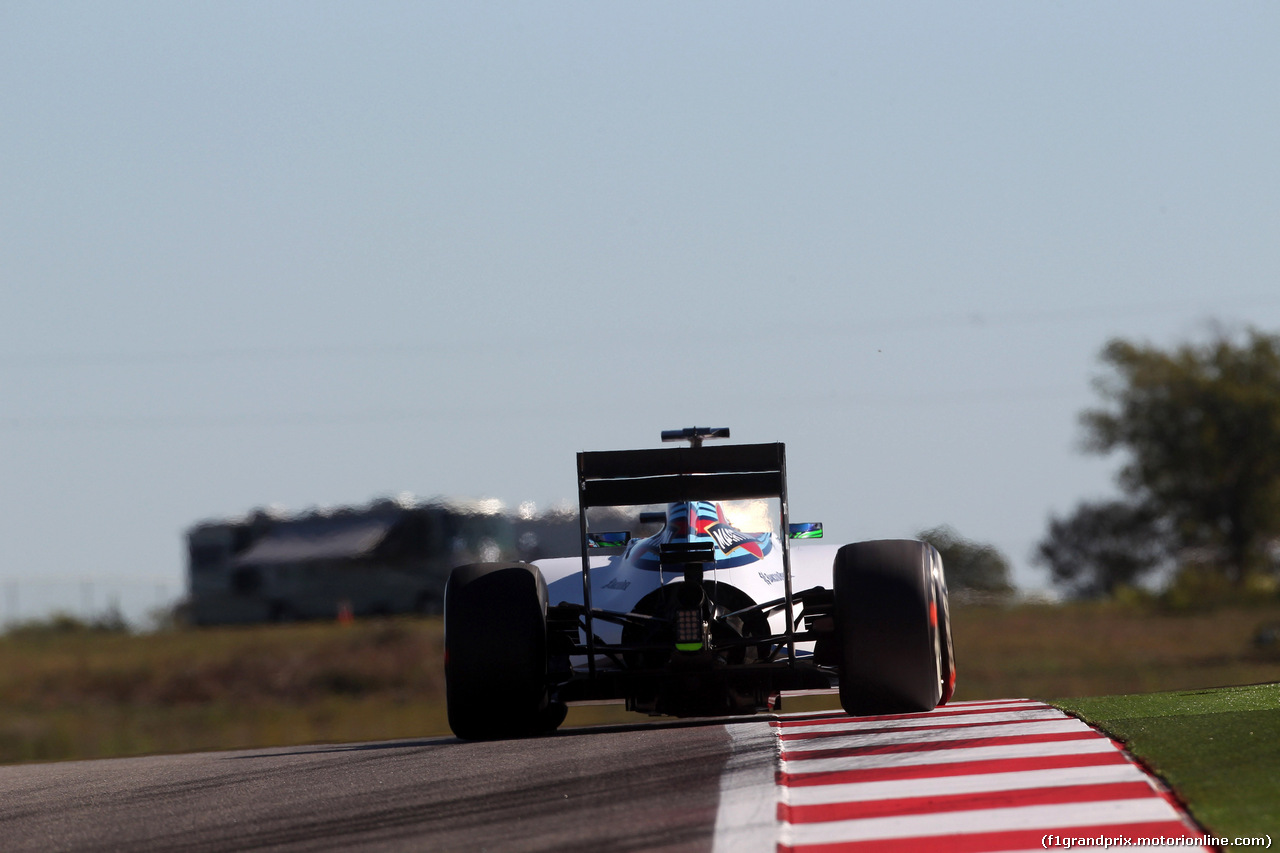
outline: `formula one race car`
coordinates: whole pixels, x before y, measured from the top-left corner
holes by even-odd
[[[834,546],[790,542],[821,537],[821,525],[789,523],[783,443],[703,446],[704,439],[728,437],[728,429],[664,430],[663,441],[689,441],[687,448],[578,453],[579,513],[583,556],[524,563],[479,563],[454,568],[445,591],[445,666],[449,725],[460,739],[486,739],[549,733],[563,721],[570,702],[623,701],[630,710],[683,717],[752,714],[778,706],[781,691],[838,689],[843,709],[854,716],[930,710],[951,698],[955,679],[946,587],[940,555],[930,544],[910,540],[881,540]],[[662,524],[658,533],[640,539],[626,532],[589,530],[589,510],[598,507],[661,507],[663,511],[636,512],[636,524]]]

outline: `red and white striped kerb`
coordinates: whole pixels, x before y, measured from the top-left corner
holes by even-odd
[[[781,750],[778,788],[779,853],[826,853],[833,851],[997,851],[1122,847],[1142,839],[1169,839],[1181,849],[1207,849],[1192,842],[1204,836],[1167,790],[1115,742],[1081,721],[1039,701],[1019,700],[955,703],[926,714],[852,718],[839,712],[786,715],[772,723]]]

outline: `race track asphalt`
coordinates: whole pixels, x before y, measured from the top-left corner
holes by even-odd
[[[1058,839],[1106,837],[1126,842],[1172,839],[1203,849],[1211,843],[1165,788],[1105,734],[1039,701],[1016,699],[953,703],[934,712],[853,718],[838,712],[814,712],[734,720],[705,720],[567,730],[542,738],[469,744],[449,738],[0,767],[0,851],[121,851],[362,850],[381,851],[680,851],[718,853],[816,853],[836,848],[915,851],[1039,849]]]
[[[524,851],[709,851],[712,847],[721,779],[732,741],[722,721],[569,730],[541,739],[470,743],[444,738],[351,745],[318,746],[0,767],[0,842],[6,851],[192,851],[196,853],[249,850]]]

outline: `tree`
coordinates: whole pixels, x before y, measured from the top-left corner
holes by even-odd
[[[1252,574],[1269,570],[1266,547],[1280,536],[1280,338],[1251,329],[1237,339],[1220,332],[1205,345],[1186,344],[1170,352],[1115,339],[1103,349],[1102,359],[1112,370],[1095,384],[1107,405],[1082,414],[1087,449],[1102,454],[1123,449],[1129,457],[1120,474],[1120,484],[1135,505],[1146,507],[1169,528],[1175,546],[1219,554],[1221,569],[1238,586]]]
[[[1053,582],[1082,597],[1111,596],[1121,585],[1133,585],[1167,561],[1169,551],[1166,532],[1161,528],[1158,517],[1150,508],[1118,500],[1082,504],[1067,518],[1051,517],[1047,535],[1037,546],[1033,561],[1049,568]]]
[[[994,546],[965,539],[949,526],[943,525],[919,533],[918,538],[934,546],[941,555],[949,589],[1004,593],[1012,592],[1013,588],[1009,578],[1010,568],[1008,561]]]

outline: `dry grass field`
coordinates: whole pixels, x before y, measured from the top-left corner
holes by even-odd
[[[411,738],[448,734],[443,705],[442,632],[439,619],[404,619],[341,625],[331,623],[167,631],[141,635],[81,630],[22,630],[0,637],[0,763],[310,743]],[[1109,604],[955,606],[953,620],[960,675],[957,700],[1025,696],[1056,698],[1185,689],[1280,680],[1280,643],[1254,642],[1267,627],[1280,625],[1280,603],[1178,615]],[[643,718],[609,706],[572,709],[568,725]]]
[[[1205,612],[1164,612],[1159,609],[1103,603],[1058,606],[982,607],[956,607],[952,617],[960,677],[956,698],[962,700],[1024,696],[1044,699],[1156,692],[1280,681],[1280,639],[1258,644],[1259,635],[1280,628],[1280,603],[1263,606],[1223,608]]]

